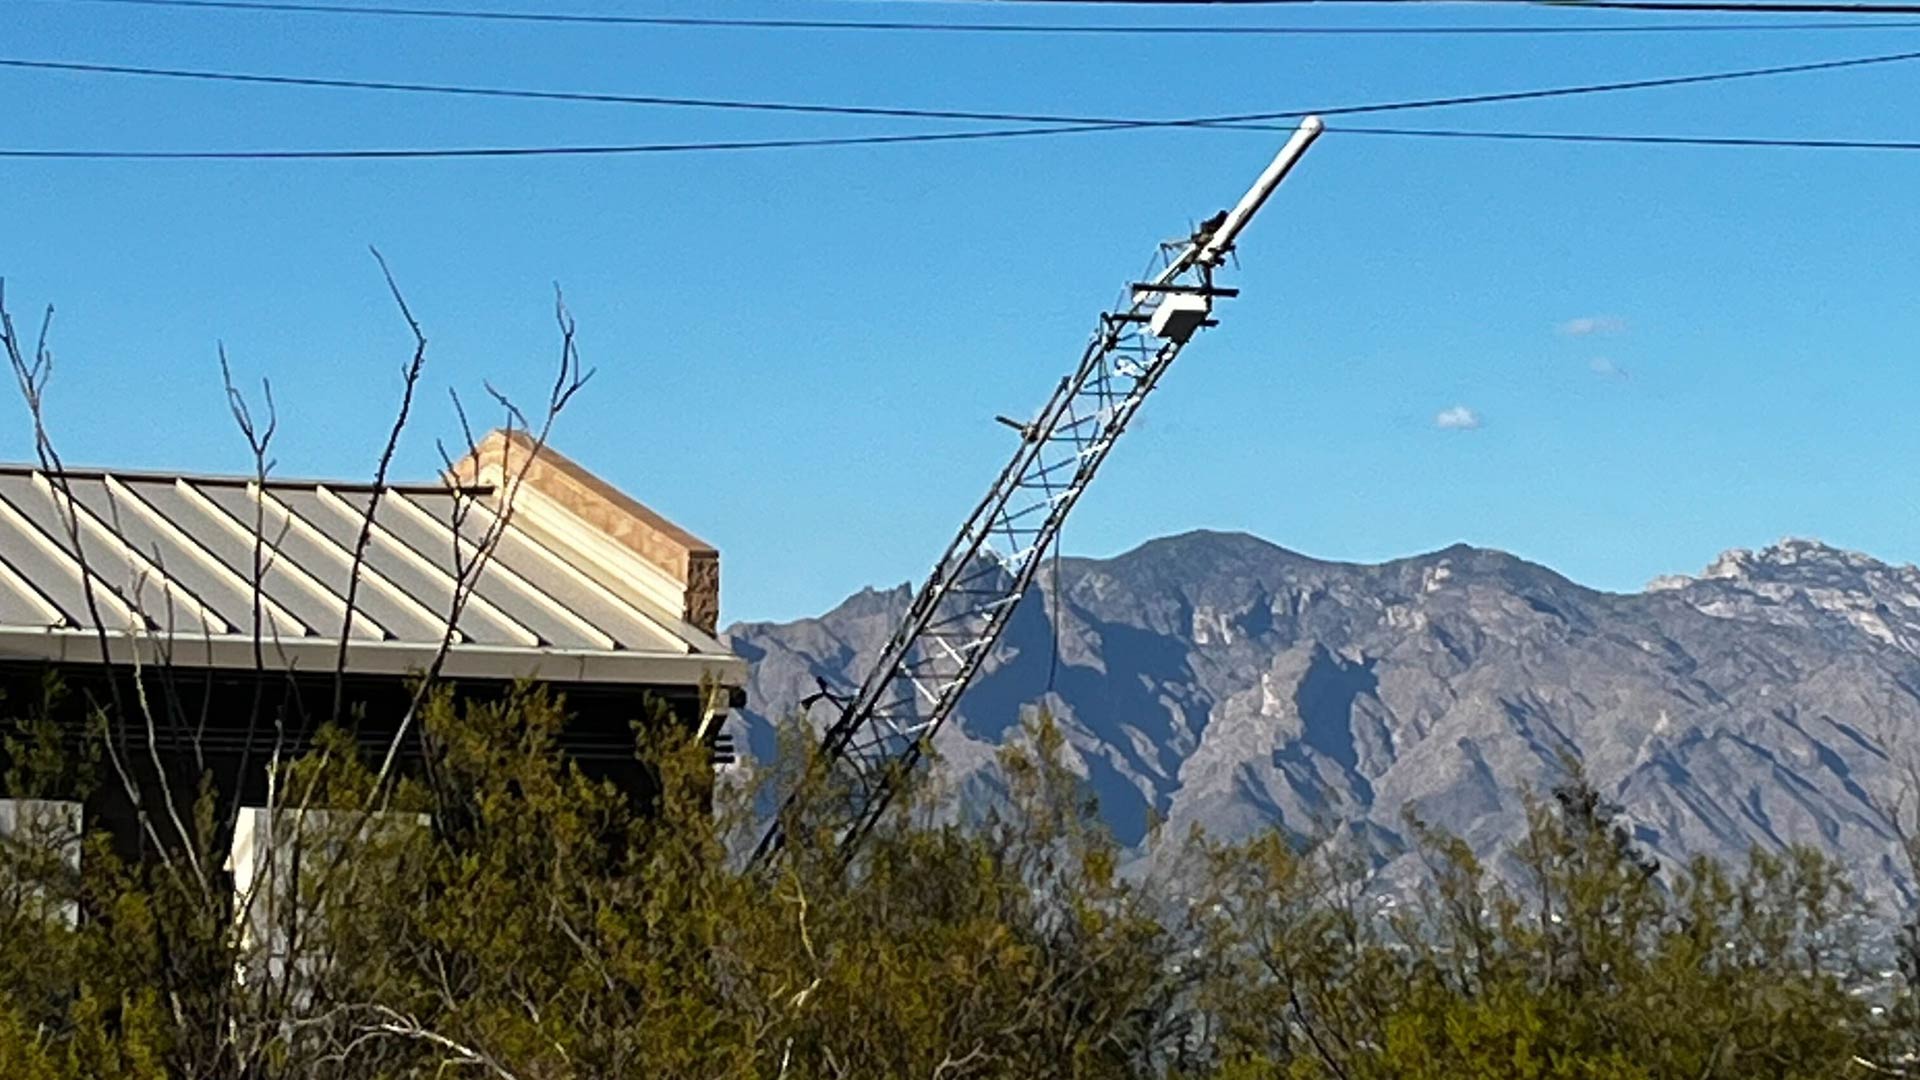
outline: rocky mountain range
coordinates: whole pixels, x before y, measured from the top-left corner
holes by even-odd
[[[995,656],[939,739],[943,768],[967,791],[991,797],[994,749],[1018,733],[1023,708],[1050,707],[1119,838],[1138,845],[1155,815],[1182,833],[1193,823],[1228,838],[1276,825],[1302,835],[1343,828],[1364,841],[1388,876],[1409,868],[1404,810],[1462,836],[1483,855],[1496,856],[1524,830],[1526,792],[1545,793],[1573,759],[1625,812],[1644,848],[1667,862],[1703,854],[1737,861],[1754,845],[1814,844],[1843,858],[1870,892],[1890,899],[1911,889],[1893,813],[1920,762],[1920,572],[1802,539],[1723,555],[1697,577],[1662,578],[1635,594],[1602,593],[1502,552],[1462,546],[1372,566],[1314,560],[1247,535],[1197,532],[1156,540],[1111,560],[1067,559],[1021,606]],[[905,587],[863,591],[817,619],[732,626],[730,644],[755,664],[742,740],[754,754],[771,751],[774,718],[815,689],[816,677],[856,685],[911,598]]]

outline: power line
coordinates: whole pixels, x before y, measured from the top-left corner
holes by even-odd
[[[1329,130],[1344,134],[1398,137],[1663,146],[1828,150],[1920,151],[1920,140],[1864,140],[1775,137],[1736,137],[1557,132],[1340,126]]]
[[[1809,14],[1816,13],[1866,15],[1920,15],[1920,4],[1867,2],[1859,3],[1787,2],[1741,3],[1736,0],[1542,0],[1547,6],[1618,10],[1737,13]]]
[[[0,148],[0,160],[251,161],[457,159],[556,157],[631,156],[710,152],[730,152],[982,141],[1116,131],[1157,125],[1141,122],[945,132],[925,132],[835,137],[608,144],[501,147],[305,149],[285,150],[116,150]],[[1879,140],[1778,137],[1708,136],[1355,126],[1341,125],[1328,129],[1335,133],[1385,137],[1721,148],[1880,151],[1920,152],[1920,140]]]
[[[377,90],[705,107],[955,119],[998,116],[1037,126],[949,132],[919,132],[834,137],[517,147],[381,148],[269,150],[164,150],[0,149],[0,158],[57,160],[351,160],[635,155],[889,145],[988,140],[1152,128],[1209,128],[1262,129],[1266,122],[1300,117],[1312,112],[1325,116],[1360,115],[1467,105],[1544,99],[1719,82],[1906,62],[1920,59],[1920,51],[1689,75],[1295,110],[1164,120],[1093,118],[1062,123],[1060,118],[1038,114],[990,114],[777,102],[747,102],[398,83],[166,69],[0,58],[0,67]],[[1550,133],[1512,135],[1453,133],[1445,137],[1559,138],[1563,141],[1607,141],[1601,136],[1554,136]],[[1862,146],[1848,148],[1900,149],[1904,146]],[[1760,145],[1756,143],[1713,143],[1717,145]],[[1386,128],[1366,133],[1391,134]]]
[[[251,160],[365,160],[574,156],[612,156],[866,146],[1001,139],[1115,130],[1121,125],[1083,125],[1071,127],[1050,127],[838,137],[561,146],[489,147],[188,151],[27,149],[0,148],[0,159],[75,160],[224,161]]]
[[[1014,138],[1116,130],[1112,125],[1087,125],[1073,128],[1029,128],[1001,130],[815,138],[569,146],[207,151],[139,151],[0,148],[0,159],[55,160],[224,161],[370,160],[642,155],[890,145]],[[1883,151],[1920,152],[1920,140],[1865,140],[1788,137],[1728,137],[1566,132],[1359,127],[1342,126],[1330,128],[1331,133],[1389,137],[1723,148]]]
[[[564,91],[280,75],[10,58],[0,58],[0,68],[167,78],[183,80],[493,98],[875,117],[1004,122],[1067,126],[1071,131],[1137,128],[1256,127],[1263,122],[1297,118],[1309,112],[1335,116],[1550,99],[1734,81],[1901,63],[1920,59],[1920,50],[1686,75],[1326,107],[1172,119],[1148,119],[831,104]]]
[[[1899,53],[1690,75],[1661,77],[1549,88],[1430,98],[1379,104],[1340,106],[1309,110],[1324,116],[1350,115],[1429,108],[1539,100],[1647,89],[1666,88],[1865,67],[1906,62],[1920,58],[1920,52]],[[1214,118],[1216,124],[1275,119],[1301,115],[1297,113],[1271,113]]]
[[[1226,7],[1301,6],[1311,4],[1386,5],[1432,4],[1462,2],[1464,0],[890,0],[897,6],[927,6],[950,3],[1011,7],[1018,6],[1149,7]],[[1485,3],[1530,4],[1537,0],[1478,0]],[[873,3],[881,0],[866,0]]]
[[[0,68],[163,78],[179,80],[523,100],[878,117],[1036,123],[1113,123],[1109,118],[962,110],[907,108],[591,92],[553,91],[535,89],[285,75],[10,58],[0,58]]]
[[[944,3],[965,3],[1004,7],[1153,7],[1176,8],[1269,7],[1338,4],[1372,4],[1399,5],[1460,2],[1513,7],[1564,7],[1641,11],[1712,12],[1760,14],[1808,14],[1909,15],[1920,14],[1920,4],[1866,0],[1859,2],[1792,2],[1725,0],[937,0]],[[929,0],[892,0],[895,4],[917,5]]]
[[[1158,24],[1023,23],[897,20],[768,18],[716,16],[653,16],[556,12],[486,8],[426,8],[390,5],[356,5],[279,0],[63,0],[74,3],[194,10],[482,22],[670,28],[954,33],[967,34],[1316,37],[1545,36],[1806,31],[1920,30],[1920,21],[1855,22],[1845,21],[1539,26],[1521,25],[1422,27],[1337,26],[1273,26]]]

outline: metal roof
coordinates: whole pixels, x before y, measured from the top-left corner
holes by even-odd
[[[56,475],[28,466],[0,466],[0,655],[98,663],[104,636],[111,659],[206,667],[253,668],[256,633],[270,666],[331,672],[346,627],[350,672],[400,674],[429,664],[447,630],[459,565],[470,563],[505,502],[495,485],[389,485],[377,501],[348,626],[346,598],[356,546],[374,490],[365,484],[70,470]],[[674,603],[687,585],[530,483],[516,490],[504,529],[456,622],[444,669],[450,677],[533,677],[561,681],[694,685],[707,678],[734,686],[744,680],[744,665]],[[560,467],[578,476],[585,472],[553,453]],[[457,504],[470,507],[455,527]]]

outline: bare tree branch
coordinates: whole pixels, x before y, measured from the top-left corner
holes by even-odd
[[[376,778],[373,798],[384,800],[397,755],[458,634],[458,623],[485,570],[511,526],[518,491],[546,443],[561,413],[595,373],[582,367],[576,344],[576,326],[556,285],[555,317],[562,340],[553,384],[536,434],[522,409],[489,383],[486,388],[506,413],[508,438],[502,464],[503,479],[491,518],[469,561],[462,547],[463,528],[478,496],[463,487],[442,444],[442,455],[448,469],[453,503],[450,526],[453,537],[454,586],[443,632],[434,655],[390,741]],[[467,460],[478,461],[479,446],[457,394],[454,403],[467,444]],[[512,435],[516,430],[527,436],[532,444],[516,469],[512,460]]]
[[[353,549],[345,595],[345,612],[341,629],[335,667],[330,722],[338,724],[344,707],[344,683],[358,591],[367,548],[371,540],[377,508],[386,488],[390,468],[401,437],[409,421],[416,388],[424,367],[428,342],[420,324],[413,314],[385,259],[377,248],[370,247],[394,301],[414,338],[414,352],[402,369],[402,391],[401,400],[376,466],[365,516]]]

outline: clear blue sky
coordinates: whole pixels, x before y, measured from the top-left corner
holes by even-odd
[[[551,282],[563,283],[597,378],[557,433],[557,446],[723,549],[725,619],[813,614],[857,587],[919,578],[1011,447],[992,414],[1027,415],[1076,356],[1095,315],[1161,239],[1230,201],[1265,161],[1277,136],[1167,130],[971,144],[614,159],[388,163],[0,163],[0,273],[23,322],[47,301],[59,306],[52,421],[71,462],[235,472],[248,464],[219,395],[214,343],[223,339],[243,377],[271,376],[285,415],[277,456],[284,475],[364,475],[383,435],[408,343],[365,247],[383,248],[433,341],[422,419],[402,451],[406,474],[427,476],[453,423],[444,392],[490,379],[532,398],[552,370]],[[1101,555],[1191,527],[1246,530],[1319,557],[1375,560],[1467,542],[1510,550],[1600,587],[1632,590],[1657,573],[1696,570],[1720,549],[1809,534],[1896,560],[1919,559],[1920,156],[1406,141],[1335,133],[1322,141],[1242,242],[1241,296],[1174,369],[1065,533],[1068,552]],[[539,27],[138,9],[46,0],[0,0],[0,55],[563,89],[1159,116],[1274,109],[1692,72],[1920,48],[1920,30],[1596,38],[1143,40]],[[906,131],[928,122],[746,115],[615,106],[460,100],[0,71],[0,144],[15,147],[226,148],[616,142]],[[1408,123],[1641,132],[1920,139],[1920,64],[1695,88],[1407,115]],[[1339,23],[1596,22],[1605,16],[1446,6],[1409,11],[1344,5],[1252,11],[1025,9],[790,1],[726,4],[726,13]],[[572,0],[570,10],[711,14],[711,5]],[[6,407],[0,458],[31,454],[21,409]],[[1436,423],[1462,406],[1478,427]]]

